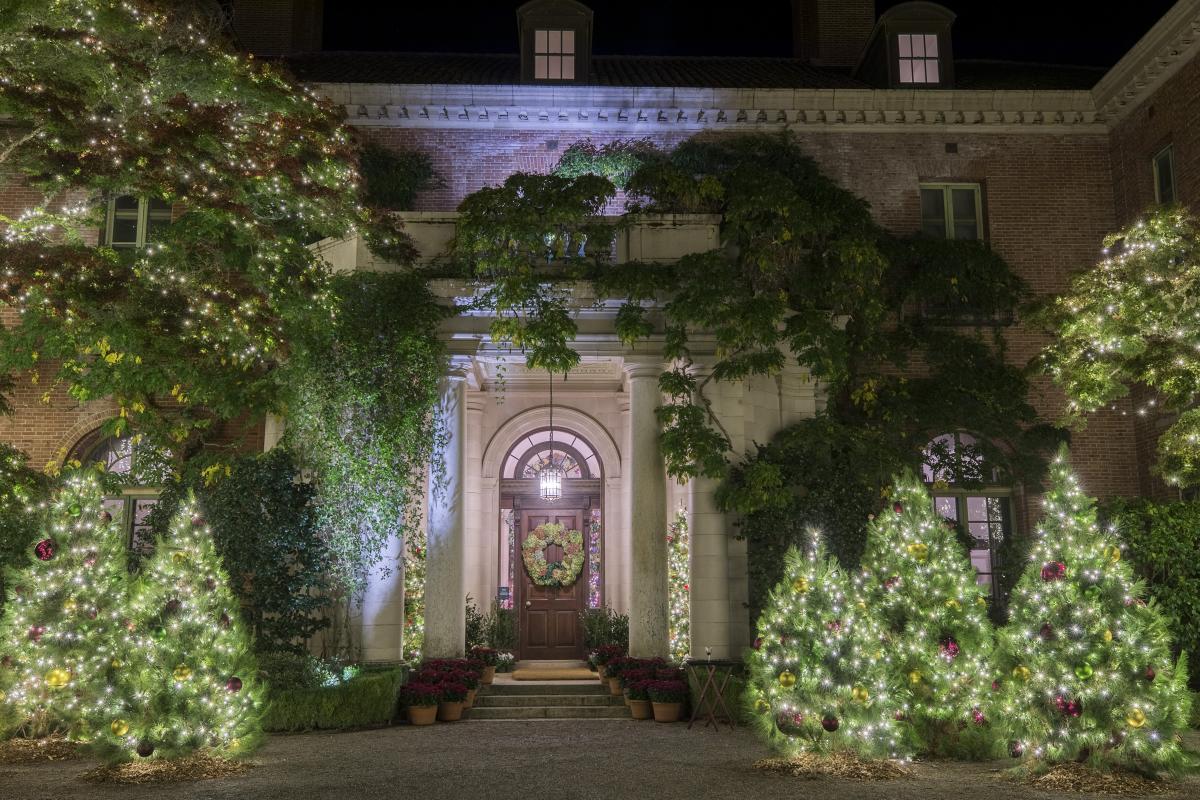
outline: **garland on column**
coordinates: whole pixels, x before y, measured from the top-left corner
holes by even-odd
[[[690,653],[690,543],[686,512],[681,506],[669,527],[667,535],[668,551],[669,629],[670,655],[673,661],[679,662]]]
[[[405,618],[402,650],[405,657],[414,661],[420,661],[424,637],[424,594],[426,571],[426,553],[422,538],[408,537],[404,547],[404,608]]]

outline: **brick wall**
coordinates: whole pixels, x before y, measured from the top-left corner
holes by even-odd
[[[867,43],[876,21],[874,0],[792,0],[794,51],[796,57],[811,61],[815,64],[834,67],[852,67],[856,65]]]
[[[1195,210],[1200,204],[1200,59],[1194,58],[1132,111],[1112,130],[1111,142],[1116,220],[1119,226],[1129,223],[1154,203],[1155,196],[1151,158],[1169,144],[1173,150],[1176,192],[1179,201]],[[1178,498],[1178,490],[1168,486],[1150,470],[1155,461],[1157,440],[1172,420],[1149,416],[1135,418],[1136,446],[1139,454],[1138,465],[1139,494],[1160,499]],[[1149,396],[1145,391],[1134,394],[1134,402],[1141,406]]]

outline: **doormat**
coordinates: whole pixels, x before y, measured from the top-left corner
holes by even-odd
[[[550,681],[559,680],[576,681],[598,681],[597,673],[593,672],[586,668],[519,668],[512,673],[512,679],[519,681]]]

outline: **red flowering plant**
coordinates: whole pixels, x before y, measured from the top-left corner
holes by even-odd
[[[650,681],[645,679],[631,681],[627,683],[625,689],[628,699],[632,701],[646,701],[650,700],[648,689]]]
[[[422,682],[411,682],[404,686],[402,692],[402,703],[408,707],[422,707],[435,706],[441,701],[443,693],[442,685]]]
[[[661,681],[685,681],[684,671],[680,668],[672,665],[664,665],[655,670],[654,679]]]
[[[612,661],[625,655],[625,650],[621,646],[613,644],[601,645],[592,655],[591,660],[598,666],[606,666]]]
[[[634,683],[646,681],[654,679],[654,672],[639,665],[635,664],[630,668],[624,669],[620,674],[620,678],[622,686],[627,689]]]
[[[469,690],[468,686],[464,683],[452,680],[447,680],[440,684],[441,692],[441,700],[445,702],[464,702],[467,697]]]
[[[645,687],[650,699],[654,702],[661,703],[681,703],[687,700],[689,693],[687,685],[682,680],[656,680],[646,682]]]
[[[481,672],[474,669],[462,669],[449,674],[448,681],[463,683],[469,689],[478,689],[481,684]]]
[[[495,649],[480,645],[470,648],[470,658],[479,662],[485,666],[490,666],[494,667],[498,665],[500,658],[500,653]]]

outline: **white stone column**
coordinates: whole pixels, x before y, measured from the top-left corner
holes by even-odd
[[[465,648],[465,597],[464,574],[465,538],[465,496],[464,487],[466,416],[466,370],[464,364],[454,363],[443,380],[437,412],[444,428],[445,439],[430,468],[428,499],[428,542],[426,562],[424,657],[429,658],[460,657]]]
[[[630,654],[637,657],[666,656],[668,651],[668,608],[665,469],[659,442],[659,430],[655,410],[662,403],[658,382],[662,369],[661,363],[639,363],[626,359],[625,370],[628,377],[630,405],[628,484],[631,490],[627,499],[629,511],[626,517],[631,539],[631,571]]]
[[[477,607],[486,611],[490,604],[490,579],[495,572],[495,566],[489,557],[491,550],[488,546],[495,537],[487,535],[483,528],[483,502],[481,482],[483,449],[483,431],[484,395],[467,387],[465,395],[466,408],[464,449],[465,457],[463,472],[465,523],[465,540],[464,593],[469,593]]]

